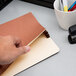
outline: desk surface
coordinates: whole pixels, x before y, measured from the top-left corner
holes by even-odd
[[[19,0],[15,0],[12,2],[6,7],[1,11],[0,12],[0,24],[8,21],[18,17],[29,12],[32,12],[37,19],[49,32],[51,37],[60,48],[61,49],[59,53],[54,56],[53,56],[42,62],[22,72],[15,76],[32,76],[30,75],[35,76],[76,76],[76,44],[74,45],[70,45],[67,39],[68,33],[68,31],[65,31],[60,28],[58,22],[57,22],[55,14],[53,10],[49,8],[44,7],[31,4],[25,2],[17,1]]]

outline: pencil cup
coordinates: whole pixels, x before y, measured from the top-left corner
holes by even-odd
[[[76,24],[76,10],[71,12],[65,12],[60,10],[60,2],[59,1],[61,0],[55,0],[54,4],[54,8],[57,19],[61,28],[65,29],[63,30],[68,30],[69,27],[75,24]],[[76,0],[69,0],[71,1],[67,0],[69,3],[70,1],[69,6]]]

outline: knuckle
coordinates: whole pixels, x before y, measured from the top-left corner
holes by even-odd
[[[12,44],[13,42],[13,37],[9,35],[6,37],[6,41],[7,39],[9,43]]]
[[[12,36],[8,35],[7,38],[11,40],[12,38]]]

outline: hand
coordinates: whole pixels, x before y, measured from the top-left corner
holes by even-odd
[[[14,61],[17,57],[23,54],[24,54],[30,50],[29,46],[23,47],[25,46],[21,46],[21,42],[18,38],[14,38],[10,36],[6,36],[4,37],[0,37],[0,65],[9,64]]]
[[[23,54],[24,54],[30,50],[29,46],[27,46],[25,47],[21,45],[21,41],[17,38],[14,38],[10,36],[6,36],[2,37],[4,36],[0,36],[0,65],[9,64],[13,62],[17,57]]]
[[[30,47],[28,46],[23,46],[22,47],[21,42],[18,38],[14,38],[10,36],[0,36],[0,70],[1,72],[1,68],[6,68],[6,65],[11,63],[18,57],[23,54],[27,53],[30,49]]]

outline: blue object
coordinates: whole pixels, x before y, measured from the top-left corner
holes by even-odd
[[[70,7],[68,10],[72,9],[73,7],[76,3],[76,0]]]

